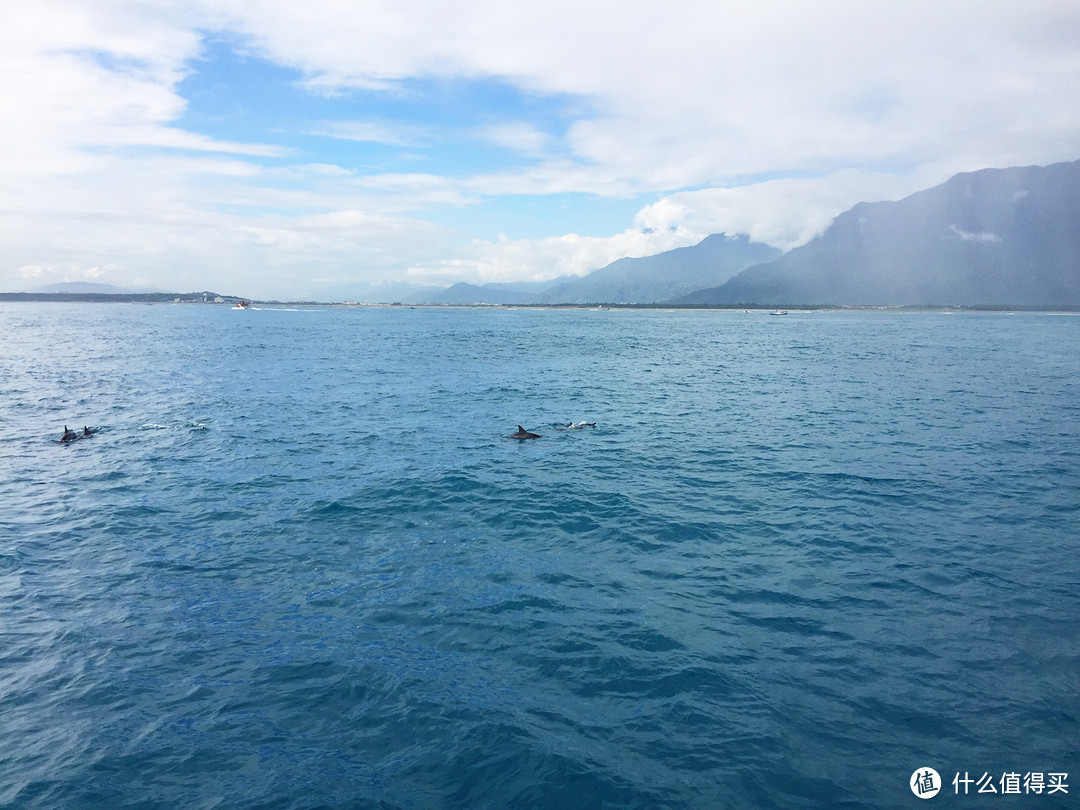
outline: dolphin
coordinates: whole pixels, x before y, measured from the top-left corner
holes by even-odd
[[[583,422],[575,423],[572,422],[567,425],[567,429],[580,429],[587,426],[594,426],[597,424],[594,422],[589,422],[581,421]]]
[[[82,435],[86,437],[90,436],[97,432],[97,431],[86,426],[84,426],[84,431]]]
[[[59,442],[69,442],[77,438],[76,432],[71,430],[65,425],[64,428],[64,432]]]
[[[520,440],[541,438],[541,435],[527,431],[519,425],[517,427],[517,432],[508,436],[508,438],[518,439]]]

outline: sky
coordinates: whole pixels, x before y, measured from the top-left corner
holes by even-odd
[[[908,0],[875,4],[859,0],[756,0],[752,3],[547,0],[542,3],[424,0],[38,0],[4,6],[0,28],[0,292],[78,281],[174,292],[205,290],[254,298],[290,300],[385,300],[406,285],[537,281],[587,273],[624,256],[645,256],[692,244],[713,233],[743,234],[783,249],[805,243],[856,202],[898,199],[966,170],[1080,160],[1080,4],[1073,0]]]

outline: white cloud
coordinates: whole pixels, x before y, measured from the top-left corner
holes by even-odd
[[[967,242],[971,241],[985,243],[1000,243],[1003,241],[1001,237],[995,233],[986,231],[980,232],[969,232],[962,229],[953,223],[950,227],[950,232],[956,237],[963,241]]]
[[[89,281],[97,281],[107,277],[110,269],[95,265],[89,267],[77,262],[48,265],[28,265],[19,268],[17,272],[22,279],[32,282],[37,286],[44,286],[48,284]]]
[[[611,237],[587,237],[573,234],[537,239],[512,240],[504,236],[496,241],[476,240],[453,260],[433,262],[411,268],[408,275],[417,282],[445,284],[462,280],[477,284],[508,281],[547,281],[564,275],[581,276],[621,258],[646,256],[695,243],[703,237],[681,228],[674,228],[668,231],[651,233],[633,229]]]
[[[491,125],[482,128],[478,133],[481,139],[499,147],[519,152],[526,155],[535,156],[544,156],[552,146],[552,137],[534,126],[527,122],[515,121]]]
[[[337,261],[347,256],[352,262],[364,256],[362,264],[387,269],[384,261],[378,261],[379,254],[400,253],[407,245],[422,241],[442,240],[445,230],[422,221],[355,210],[341,210],[329,213],[291,218],[267,217],[254,224],[250,220],[237,225],[236,231],[242,238],[270,251],[264,259],[274,264],[287,263],[301,258],[326,262],[332,257]]]
[[[88,170],[100,165],[96,151],[142,147],[278,157],[286,152],[277,146],[221,141],[175,127],[173,122],[185,111],[186,103],[175,90],[201,46],[199,36],[176,7],[127,2],[92,3],[42,0],[33,4],[18,4],[5,11],[4,25],[0,27],[0,107],[5,125],[0,129],[0,172],[6,177],[59,175]]]
[[[1006,134],[1008,127],[1028,120],[1041,122],[1042,147],[1068,158],[1077,145],[1075,122],[1080,103],[1067,98],[1076,77],[1075,43],[1061,36],[1061,26],[1080,26],[1076,4],[1058,1],[1024,4],[916,1],[902,4],[866,4],[829,0],[809,5],[791,0],[768,0],[738,9],[702,1],[682,3],[677,12],[651,4],[612,5],[604,2],[553,2],[540,5],[474,1],[467,10],[415,0],[390,0],[346,8],[321,4],[237,4],[233,23],[267,55],[303,70],[325,87],[385,87],[411,76],[497,78],[534,92],[587,96],[602,117],[583,119],[571,129],[569,143],[579,158],[595,166],[599,178],[610,174],[658,191],[781,169],[820,169],[835,161],[851,167],[916,153],[919,158],[997,162],[1032,146]]]
[[[806,242],[826,228],[835,216],[859,202],[901,198],[932,183],[924,179],[845,170],[834,174],[811,178],[775,180],[731,188],[718,188],[676,193],[642,209],[634,220],[639,228],[662,231],[673,228],[683,228],[702,237],[711,233],[746,234],[753,240],[786,250]]]
[[[618,258],[683,246],[713,232],[742,232],[782,248],[804,242],[859,200],[894,199],[970,169],[1071,160],[1080,156],[1080,7],[1072,0],[998,1],[944,0],[870,4],[844,0],[769,0],[738,6],[688,0],[674,10],[654,3],[566,0],[527,4],[474,0],[464,6],[415,0],[191,1],[41,0],[5,8],[0,45],[0,285],[11,289],[38,269],[40,279],[95,270],[113,284],[156,275],[158,286],[201,288],[218,279],[249,295],[304,294],[305,285],[410,274],[414,278],[485,281],[581,274]],[[341,140],[411,149],[501,150],[498,171],[479,159],[448,167],[426,152],[422,173],[339,165],[334,156],[294,150],[270,124],[251,144],[181,127],[187,105],[180,88],[213,35],[299,73],[306,86],[342,103],[342,119],[307,122],[306,130]],[[530,240],[474,240],[424,221],[439,212],[501,197],[567,193],[655,200],[610,238],[565,234]],[[367,111],[355,89],[378,90],[381,101],[408,100],[415,81],[511,86],[524,101],[516,110],[462,108],[459,121],[421,124]],[[529,99],[554,99],[544,121],[528,119]],[[486,221],[476,232],[492,233],[500,226]]]
[[[416,147],[431,139],[432,133],[426,129],[400,122],[370,121],[338,121],[321,121],[318,126],[312,130],[311,134],[320,135],[340,139],[402,147]]]

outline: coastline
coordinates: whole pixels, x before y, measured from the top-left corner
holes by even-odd
[[[223,295],[209,292],[187,293],[142,293],[120,294],[85,293],[32,293],[0,293],[0,302],[61,303],[112,303],[226,306],[231,307],[241,300],[269,307],[292,306],[356,308],[490,309],[495,310],[531,309],[538,310],[619,310],[702,311],[758,313],[785,310],[794,313],[835,312],[939,313],[982,312],[997,313],[1020,312],[1052,314],[1079,314],[1080,306],[1052,304],[1040,305],[995,304],[959,305],[941,304],[913,305],[851,305],[829,304],[814,305],[800,304],[764,305],[759,304],[731,305],[612,303],[605,302],[548,304],[527,303],[511,304],[495,304],[473,303],[469,304],[297,301],[262,300],[241,296]]]

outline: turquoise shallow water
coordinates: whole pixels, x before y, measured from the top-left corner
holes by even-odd
[[[954,773],[1070,772],[1070,794],[989,797],[996,806],[1070,807],[1080,789],[1080,317],[1037,314],[766,313],[302,308],[235,312],[223,307],[0,304],[0,806],[109,808],[117,806],[467,808],[912,807],[911,772],[928,765],[950,782]],[[64,424],[100,432],[67,445],[57,443]],[[986,806],[945,786],[939,804]],[[505,439],[518,424],[543,435],[536,442]],[[596,427],[560,431],[569,420],[596,422]]]

